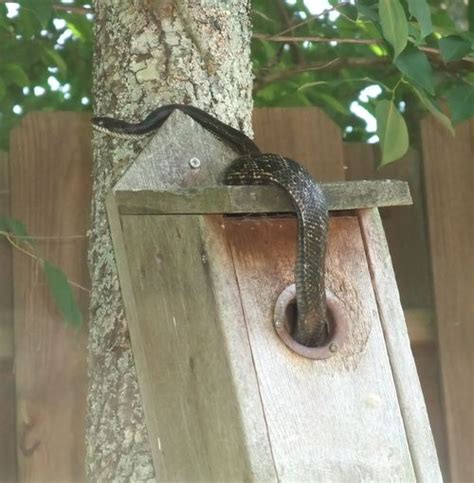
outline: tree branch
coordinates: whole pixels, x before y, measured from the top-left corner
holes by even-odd
[[[381,57],[379,58],[335,58],[328,62],[321,63],[307,64],[293,68],[283,70],[265,75],[260,75],[260,73],[263,69],[258,73],[256,75],[254,82],[254,87],[253,91],[256,92],[259,90],[276,81],[284,80],[300,73],[322,70],[329,71],[339,70],[343,68],[350,68],[369,67],[381,65],[387,65],[391,64],[389,57]]]
[[[57,11],[64,11],[68,12],[81,14],[94,13],[94,12],[93,8],[81,7],[77,7],[66,5],[61,5],[55,4],[57,5],[53,5],[53,9]]]
[[[346,68],[369,68],[382,65],[393,66],[390,57],[378,57],[366,58],[362,57],[350,58],[335,58],[328,62],[324,62],[311,64],[307,64],[273,72],[268,68],[261,68],[255,75],[253,91],[254,93],[274,82],[287,79],[293,76],[301,73],[321,70],[330,71],[334,71]],[[453,62],[446,64],[439,58],[434,58],[433,61],[439,70],[450,73],[457,73],[461,69],[465,69],[472,70],[472,65],[463,61]],[[265,75],[265,71],[270,72]]]
[[[273,36],[256,33],[252,36],[256,39],[277,42],[289,43],[290,42],[304,42],[327,43],[335,42],[341,44],[370,45],[382,45],[383,41],[379,39],[368,39],[346,38],[331,38],[316,36]],[[441,57],[441,54],[439,50],[431,47],[419,46],[418,49],[435,57]],[[474,59],[469,57],[464,57],[460,60],[470,64],[474,63]]]
[[[292,35],[294,35],[294,29],[292,26],[292,19],[289,18],[288,12],[284,0],[277,0],[277,6],[279,13],[280,17],[287,28],[285,32],[291,32]],[[290,44],[291,53],[294,59],[297,64],[301,64],[303,61],[302,51],[298,48],[297,43],[294,42]]]
[[[318,14],[310,16],[299,23],[276,34],[277,37],[281,36],[287,33],[292,32],[297,29],[306,24],[318,18],[320,18],[334,11],[336,11],[342,6],[350,4],[350,2],[342,2],[338,4],[333,7],[327,9]]]
[[[55,4],[51,7],[57,11],[64,11],[68,12],[81,14],[94,13],[94,12],[93,8],[81,7],[71,5],[61,4]],[[11,2],[11,0],[0,0],[0,4],[13,3],[19,3],[17,2]],[[42,0],[37,0],[40,1]]]
[[[286,43],[293,42],[305,42],[328,43],[335,42],[340,43],[353,44],[368,45],[379,44],[382,42],[377,39],[367,39],[345,38],[331,38],[315,36],[276,36],[254,33],[253,37],[260,40],[264,40],[276,42],[282,42]]]

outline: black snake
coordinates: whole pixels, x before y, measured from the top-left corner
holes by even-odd
[[[235,159],[225,173],[224,182],[229,185],[261,185],[274,183],[282,187],[292,198],[298,217],[298,249],[295,270],[295,276],[297,307],[297,320],[292,335],[297,342],[310,347],[323,345],[327,338],[329,327],[327,318],[325,284],[325,261],[328,226],[328,211],[326,199],[320,186],[305,169],[293,160],[274,154],[262,154],[254,142],[242,132],[227,125],[203,111],[193,106],[176,104],[159,107],[138,124],[105,117],[92,118],[93,128],[112,136],[132,139],[150,135],[158,129],[176,108],[191,117],[215,136],[234,149],[242,156]]]

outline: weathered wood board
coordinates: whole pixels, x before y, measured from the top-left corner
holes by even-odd
[[[437,456],[416,368],[410,347],[410,343],[398,292],[390,256],[378,210],[373,209],[359,210],[359,219],[370,273],[383,331],[386,348],[389,358],[396,387],[397,395],[405,426],[405,430],[418,480],[427,482],[441,481],[441,476]]]
[[[17,480],[16,439],[16,413],[13,341],[13,289],[11,248],[7,240],[0,238],[0,481],[12,483]],[[6,153],[0,152],[0,218],[10,216],[9,166],[9,160]]]
[[[170,191],[129,189],[124,191],[120,191],[121,185],[117,186],[114,195],[121,214],[157,214],[228,213],[260,213],[273,212],[290,213],[294,212],[294,206],[288,194],[275,186],[260,186],[256,187],[242,186],[229,187],[225,186],[219,186],[175,192]],[[329,210],[349,210],[381,206],[408,205],[412,202],[408,186],[404,181],[385,180],[376,182],[372,181],[337,182],[321,183],[321,187],[326,197]]]
[[[379,481],[390,473],[399,481],[414,481],[414,474],[372,290],[357,219],[336,219],[332,225],[329,261],[330,285],[352,316],[350,344],[330,361],[309,361],[294,354],[282,345],[273,329],[271,321],[275,297],[292,279],[296,228],[294,219],[247,221],[185,215],[145,216],[121,216],[126,256],[130,279],[124,283],[133,293],[125,293],[125,300],[135,300],[130,328],[139,377],[146,374],[141,383],[152,442],[159,459],[155,464],[160,478],[219,480],[240,479],[295,481],[304,479],[342,481],[359,474],[363,479]],[[233,260],[223,237],[230,243]]]
[[[348,342],[337,355],[326,361],[310,361],[289,351],[277,337],[272,324],[274,304],[279,293],[293,281],[296,229],[295,220],[227,222],[226,227],[234,258],[238,283],[270,439],[280,479],[284,481],[349,481],[355,479],[370,481],[383,481],[389,473],[397,481],[414,481],[415,477],[385,346],[357,219],[353,217],[337,217],[332,220],[328,248],[327,277],[328,287],[342,302],[349,315],[350,323]]]
[[[235,219],[235,212],[292,212],[291,204],[274,189],[226,188],[219,185],[223,171],[234,155],[180,113],[172,115],[109,194],[107,206],[144,407],[158,479],[282,481],[345,481],[354,478],[370,481],[440,481],[439,469],[419,384],[410,351],[405,327],[399,336],[387,325],[403,323],[393,273],[383,266],[390,263],[376,217],[335,217],[331,223],[328,264],[329,286],[346,309],[350,322],[347,343],[329,360],[317,361],[302,358],[283,345],[272,327],[274,303],[281,290],[293,280],[296,238],[296,226],[294,217]],[[344,209],[371,206],[366,200],[374,198],[374,184],[362,183],[367,192],[345,207],[341,191],[330,203],[332,208]],[[194,156],[204,162],[202,171],[194,170],[189,162]],[[400,388],[402,370],[407,370],[407,381],[416,388]],[[380,292],[373,288],[375,277],[384,285]],[[383,291],[390,291],[390,302],[383,304]],[[179,139],[194,139],[181,147]],[[234,217],[222,217],[222,213],[231,212]],[[414,397],[407,409],[408,394]],[[386,307],[393,308],[394,321]],[[348,195],[355,185],[347,185]],[[374,207],[365,213],[378,213]]]
[[[378,168],[377,163],[381,153],[376,145],[357,143],[346,143],[344,147],[344,155],[347,168],[345,172],[346,180],[356,180],[365,179],[370,180],[393,179],[406,181],[409,185],[413,200],[413,204],[405,207],[396,206],[384,208],[380,210],[388,242],[402,302],[404,308],[428,308],[432,306],[432,289],[430,273],[430,265],[426,232],[426,219],[424,211],[424,201],[422,196],[421,161],[419,153],[413,149],[409,150],[403,158],[394,163]]]
[[[214,230],[222,231],[220,217],[206,218],[188,215],[150,216],[123,216],[120,221],[124,231],[123,248],[117,254],[134,352],[158,481],[274,481],[276,476],[270,447],[266,438],[266,428],[239,301],[239,297],[229,253],[223,239],[211,234]]]
[[[13,355],[13,297],[12,274],[11,247],[6,238],[0,237],[0,342],[0,361],[4,361],[8,360],[12,363]],[[0,151],[0,218],[10,216],[10,211],[9,167],[9,160],[7,154]]]
[[[474,481],[474,385],[473,381],[474,363],[474,200],[473,192],[474,180],[474,121],[466,122],[456,127],[456,136],[452,137],[445,129],[432,119],[423,121],[421,127],[429,233],[436,309],[439,349],[446,418],[451,477],[453,482],[463,482]]]
[[[16,250],[14,256],[15,366],[18,409],[17,413],[19,478],[21,482],[54,481],[84,481],[86,390],[86,326],[78,332],[66,327],[52,300],[41,269],[35,261]],[[30,234],[35,237],[38,249],[45,258],[60,266],[72,281],[88,287],[88,276],[86,260],[86,231],[88,227],[91,180],[91,136],[88,116],[75,113],[29,113],[19,126],[13,130],[11,138],[11,168],[12,214],[24,222]],[[84,315],[87,314],[88,296],[82,292],[76,291]]]

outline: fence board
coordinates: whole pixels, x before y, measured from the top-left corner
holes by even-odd
[[[401,298],[404,308],[415,307],[432,307],[429,257],[427,249],[427,237],[425,231],[425,221],[420,174],[420,159],[417,151],[410,149],[404,157],[395,163],[376,169],[376,163],[379,157],[378,146],[359,143],[349,143],[344,145],[344,155],[347,168],[346,173],[346,180],[369,179],[400,179],[408,182],[410,187],[414,205],[403,207],[384,208],[380,210],[395,271]]]
[[[14,285],[15,341],[18,417],[18,468],[20,481],[84,481],[86,382],[86,330],[76,331],[66,328],[51,299],[41,270],[36,262],[21,253],[14,252]],[[70,279],[82,285],[88,285],[85,236],[89,221],[91,154],[90,142],[91,134],[87,116],[75,113],[55,112],[29,114],[11,134],[11,167],[12,211],[14,216],[24,221],[31,235],[54,238],[50,239],[38,238],[36,242],[42,254],[62,268]],[[84,293],[76,292],[81,306],[86,314],[87,298]]]
[[[435,322],[432,316],[432,287],[422,187],[420,157],[417,151],[410,149],[404,157],[395,163],[377,169],[377,162],[380,156],[378,146],[360,143],[346,143],[344,149],[346,167],[346,180],[369,179],[400,179],[409,183],[414,205],[404,207],[382,208],[380,210],[401,297],[413,351],[436,443],[440,463],[443,473],[447,473],[446,437],[442,406],[441,385],[435,338]]]
[[[306,167],[316,179],[323,181],[344,181],[343,147],[340,129],[324,112],[316,108],[310,108],[263,108],[255,109],[253,115],[253,124],[256,143],[263,152],[273,152],[282,154],[295,160]]]
[[[472,376],[474,372],[474,206],[473,188],[474,182],[473,146],[474,142],[474,121],[467,122],[457,127],[455,138],[431,119],[422,122],[421,127],[428,219],[439,342],[440,359],[442,372],[451,473],[452,481],[474,481],[474,410]]]
[[[15,385],[13,370],[13,314],[12,310],[13,298],[11,255],[11,250],[7,241],[0,238],[0,481],[7,482],[12,482],[17,480],[16,462]],[[0,151],[0,217],[9,216],[10,208],[9,175],[8,156]]]
[[[83,479],[85,383],[85,344],[84,333],[75,338],[62,328],[38,270],[20,254],[15,254],[17,375],[18,379],[19,425],[22,447],[19,458],[21,480],[60,479],[71,481]],[[472,349],[473,342],[472,305],[472,251],[466,243],[473,239],[472,177],[472,124],[470,136],[463,125],[455,141],[434,126],[423,127],[425,168],[427,175],[430,233],[435,267],[436,307],[440,324],[441,355],[449,424],[450,448],[454,476],[461,480],[472,468],[474,409],[470,401],[470,388],[466,381],[473,369]],[[15,157],[14,166],[16,216],[25,221],[32,233],[46,235],[77,234],[88,213],[90,182],[90,134],[85,116],[63,113],[30,115],[12,135],[12,153]],[[373,169],[375,157],[373,146],[354,144],[343,147],[339,130],[326,116],[314,108],[276,109],[255,109],[254,124],[256,139],[263,150],[283,153],[303,163],[321,180],[341,180],[345,178],[343,160],[347,165],[347,179],[393,177],[410,181],[416,208],[421,211],[423,203],[419,202],[420,182],[406,160],[379,171]],[[403,300],[412,308],[429,307],[429,263],[419,211],[408,221],[399,219],[408,208],[396,208],[383,216]],[[39,244],[41,251],[65,268],[70,278],[80,282],[85,279],[86,263],[83,241],[71,240],[62,242],[41,240]],[[435,397],[440,387],[424,382],[432,380],[430,370],[437,367],[432,345],[428,351],[414,349],[430,414],[440,414],[441,408]],[[432,419],[435,435],[444,433]],[[449,170],[442,160],[449,159]],[[4,468],[0,454],[0,472]],[[443,455],[437,439],[441,460]]]

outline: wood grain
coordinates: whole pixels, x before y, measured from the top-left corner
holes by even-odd
[[[322,111],[313,107],[296,108],[258,108],[253,111],[253,124],[255,140],[262,152],[271,152],[285,155],[306,167],[315,178],[321,181],[344,181],[344,162],[342,138],[339,127]]]
[[[421,342],[412,344],[413,354],[429,417],[431,428],[435,442],[438,457],[443,478],[443,481],[450,481],[449,474],[449,464],[447,447],[446,428],[443,401],[442,387],[440,383],[441,379],[440,366],[437,347],[434,343]]]
[[[281,343],[273,328],[273,309],[277,296],[294,278],[296,223],[290,219],[244,220],[227,220],[226,231],[231,245],[254,362],[274,456],[281,481],[351,481],[355,479],[383,482],[389,474],[395,481],[415,481],[414,474],[384,341],[378,316],[357,219],[353,217],[337,217],[331,220],[327,264],[328,286],[342,303],[349,316],[350,324],[348,342],[336,356],[324,361],[313,361],[294,354]]]
[[[13,355],[13,286],[12,269],[11,248],[5,239],[0,238],[0,482],[13,482],[17,480],[16,439],[16,425],[15,421],[16,415],[15,386]],[[10,215],[9,164],[7,153],[0,152],[0,218]]]
[[[456,128],[455,139],[433,120],[424,120],[421,126],[429,231],[439,343],[439,352],[442,372],[451,474],[452,481],[474,481],[474,409],[472,375],[474,371],[474,205],[473,189],[474,183],[474,121],[466,122]]]
[[[21,481],[85,481],[84,459],[85,453],[84,422],[86,406],[86,327],[78,332],[66,327],[49,294],[42,271],[36,262],[21,253],[14,252],[15,358],[18,413],[17,420],[19,477]],[[74,113],[29,113],[11,135],[11,168],[12,214],[25,223],[31,235],[54,238],[36,240],[39,251],[49,260],[59,265],[71,280],[84,286],[88,285],[86,258],[86,232],[89,220],[91,153],[88,116]],[[88,302],[84,293],[76,291],[80,305],[86,315]]]
[[[390,361],[403,420],[415,470],[417,481],[431,483],[442,481],[438,460],[424,400],[410,346],[408,334],[398,292],[390,256],[380,216],[377,209],[368,209],[359,211],[359,217],[364,244],[387,351]]]
[[[221,217],[181,216],[171,215],[143,216],[122,216],[123,238],[116,231],[118,218],[113,223],[114,245],[118,255],[119,270],[129,322],[131,338],[158,481],[275,481],[276,477],[249,346],[243,321],[237,286],[229,253],[222,236]],[[109,214],[113,210],[109,202]]]
[[[9,360],[11,363],[13,356],[13,312],[12,310],[13,298],[12,267],[10,243],[2,237],[0,237],[0,265],[1,269],[0,274],[0,361]],[[9,167],[9,161],[6,153],[0,151],[0,217],[8,217],[10,213]]]
[[[388,207],[380,211],[394,267],[401,298],[404,308],[423,308],[428,309],[432,307],[432,285],[430,273],[430,265],[421,175],[421,159],[417,151],[410,149],[404,157],[396,162],[377,169],[377,162],[380,158],[378,146],[359,143],[346,143],[344,147],[344,155],[347,168],[346,173],[346,179],[350,180],[371,179],[369,180],[393,179],[402,180],[408,183],[413,200],[413,205],[404,207]]]
[[[160,191],[142,190],[135,188],[123,191],[118,189],[114,191],[120,214],[159,214],[246,213],[287,212],[294,212],[294,206],[288,194],[280,188],[275,186],[237,186],[233,187],[219,186],[215,187],[182,189],[178,191]],[[382,206],[411,204],[411,198],[407,183],[401,181],[386,180],[382,181],[362,181],[322,183],[321,186],[327,199],[328,209],[332,211]],[[126,174],[121,180],[120,188],[131,181]]]

